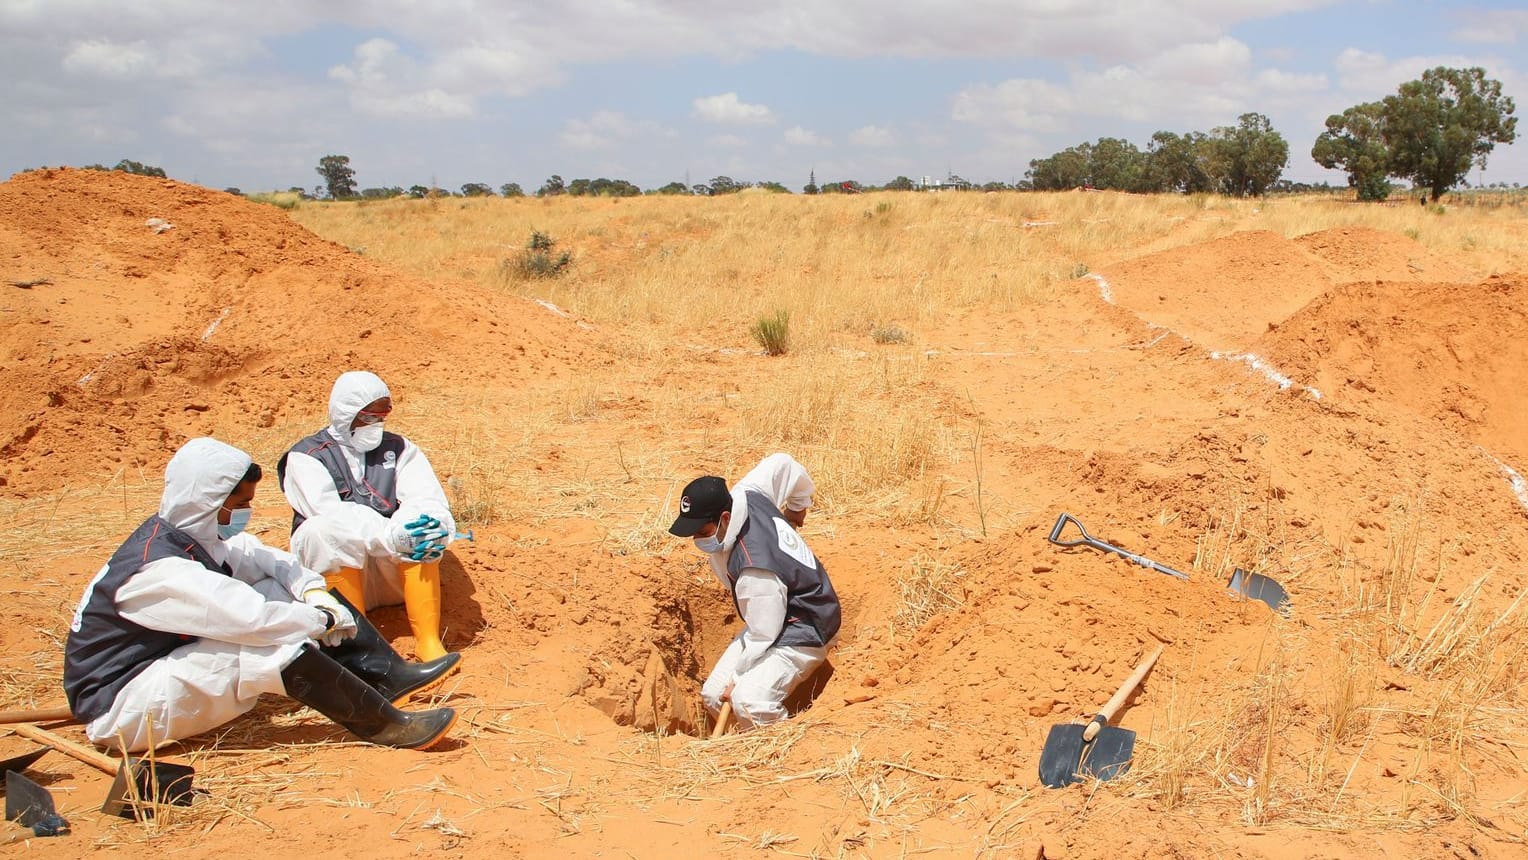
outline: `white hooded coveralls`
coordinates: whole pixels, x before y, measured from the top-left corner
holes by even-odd
[[[333,477],[317,458],[295,451],[288,453],[282,489],[293,509],[306,518],[291,536],[292,551],[306,568],[329,574],[343,567],[364,570],[365,610],[404,602],[398,560],[391,535],[395,526],[425,514],[436,518],[447,532],[455,533],[455,523],[444,491],[423,451],[405,439],[403,452],[395,464],[398,509],[390,519],[364,504],[342,500]],[[360,480],[363,470],[363,454],[352,440],[351,425],[360,411],[373,401],[391,396],[386,384],[375,374],[363,371],[343,372],[332,388],[328,409],[330,424],[326,431],[336,442],[355,479]]]
[[[728,560],[748,515],[745,491],[763,493],[779,510],[804,511],[811,506],[815,486],[804,466],[785,453],[775,453],[765,458],[731,488],[733,505],[726,535],[721,538],[722,550],[708,554],[711,567],[723,586],[735,594],[744,629],[731,642],[702,686],[702,702],[714,714],[720,710],[722,694],[733,684],[730,701],[741,726],[763,726],[787,717],[783,702],[801,681],[810,676],[825,661],[828,647],[781,646],[774,644],[784,628],[788,606],[786,584],[773,572],[759,568],[743,568],[734,589],[727,572]]]
[[[328,616],[301,600],[307,590],[324,588],[323,576],[303,568],[291,554],[266,546],[245,532],[223,541],[218,535],[217,514],[253,462],[246,453],[209,437],[188,441],[168,462],[159,516],[197,541],[214,560],[228,565],[233,576],[219,574],[188,558],[163,558],[147,563],[118,589],[115,607],[122,618],[146,628],[198,638],[150,664],[118,693],[110,710],[84,727],[94,743],[137,752],[211,730],[251,710],[262,693],[285,694],[281,673],[307,643],[324,634]],[[108,570],[105,565],[87,587],[76,613],[74,628],[93,589]]]

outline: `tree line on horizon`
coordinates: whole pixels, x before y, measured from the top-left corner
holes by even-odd
[[[1469,186],[1466,174],[1475,165],[1483,167],[1496,144],[1511,144],[1516,138],[1515,103],[1481,67],[1457,69],[1439,66],[1400,86],[1396,94],[1329,116],[1310,153],[1313,160],[1324,168],[1344,170],[1360,201],[1385,200],[1395,188],[1392,179],[1408,180],[1435,202],[1450,189]],[[864,185],[852,179],[818,183],[813,170],[801,191],[807,195],[885,190],[913,191],[928,188],[987,191],[1096,189],[1141,193],[1217,193],[1238,196],[1334,189],[1331,185],[1289,182],[1280,178],[1288,163],[1289,145],[1265,115],[1242,113],[1236,125],[1179,134],[1165,130],[1154,133],[1144,151],[1123,138],[1103,137],[1030,161],[1023,181],[973,184],[954,174],[929,186],[900,175],[881,186]],[[368,200],[407,197],[530,197],[518,183],[467,183],[455,192],[432,186],[359,188],[348,156],[333,154],[322,157],[316,169],[323,181],[310,191],[296,185],[287,190],[305,199]],[[568,181],[555,173],[531,194],[537,197],[573,196],[630,197],[644,194],[722,196],[752,188],[791,194],[787,187],[776,181],[744,182],[723,175],[694,185],[676,181],[647,191],[624,179],[578,178]],[[110,169],[165,178],[163,169],[125,159]],[[107,169],[95,163],[87,169]]]

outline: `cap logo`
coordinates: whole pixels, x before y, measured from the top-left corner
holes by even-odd
[[[689,496],[686,495],[681,497],[680,508],[680,512],[683,514],[688,514],[691,510],[691,502]]]

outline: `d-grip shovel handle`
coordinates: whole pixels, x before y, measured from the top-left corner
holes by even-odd
[[[1116,554],[1137,565],[1184,580],[1190,579],[1188,575],[1137,554],[1132,553],[1094,538],[1089,535],[1080,522],[1068,514],[1062,512],[1047,539],[1054,544],[1065,547],[1084,545],[1107,552]],[[1068,523],[1075,525],[1083,537],[1068,541],[1060,540],[1060,535]]]
[[[1079,521],[1063,511],[1059,516],[1048,537],[1049,542],[1064,547],[1072,547],[1082,545],[1092,545],[1093,540]],[[1063,541],[1059,537],[1068,524],[1075,525],[1082,537],[1076,539]]]
[[[1090,742],[1098,733],[1114,716],[1151,670],[1165,648],[1163,644],[1142,661],[1114,695],[1103,707],[1085,729],[1083,735],[1084,742]]]

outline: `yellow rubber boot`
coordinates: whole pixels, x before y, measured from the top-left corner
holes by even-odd
[[[349,603],[364,615],[366,608],[364,582],[364,574],[361,569],[351,568],[340,568],[334,572],[325,574],[325,580],[328,588],[339,591]]]
[[[441,608],[439,562],[418,563],[406,561],[399,566],[406,613],[415,639],[415,653],[418,660],[425,662],[443,657],[448,653],[440,638],[440,626]]]

